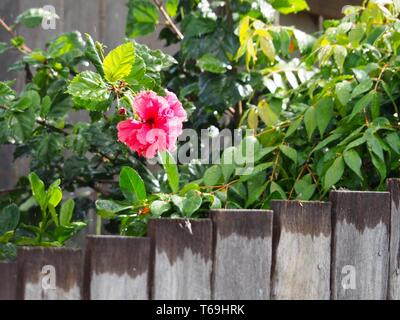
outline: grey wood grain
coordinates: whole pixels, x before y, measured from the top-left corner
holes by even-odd
[[[213,292],[213,299],[241,300],[245,299],[252,300],[264,300],[270,298],[270,279],[272,244],[272,227],[273,213],[269,210],[213,210],[210,212],[213,223],[214,237]]]
[[[16,263],[12,262],[0,262],[0,300],[16,300],[17,275],[17,267]]]
[[[17,298],[23,300],[79,300],[82,298],[83,280],[83,259],[81,250],[68,248],[19,247],[17,254],[18,282],[17,287]]]
[[[400,179],[388,179],[388,189],[391,195],[391,224],[390,231],[391,229],[390,240],[390,256],[389,279],[389,289],[388,298],[394,300],[400,300]]]
[[[147,300],[149,297],[149,283],[150,255],[150,238],[110,236],[88,236],[85,263],[85,299],[96,300]]]
[[[194,300],[211,298],[212,247],[212,223],[210,219],[200,219],[196,220],[163,218],[159,219],[150,220],[149,227],[149,235],[152,239],[153,267],[151,279],[152,279],[152,299],[169,299],[178,300],[187,299]]]
[[[331,203],[322,202],[278,201],[271,201],[271,208],[274,212],[273,245],[272,280],[272,286],[271,299],[330,299],[330,273],[331,223]]]
[[[332,203],[332,209],[334,228],[334,232],[332,252],[332,299],[387,299],[389,256],[390,205],[390,193],[384,192],[332,191],[330,195],[330,199]]]

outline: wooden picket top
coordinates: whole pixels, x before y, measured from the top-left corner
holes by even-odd
[[[214,223],[214,255],[213,278],[213,299],[242,300],[240,299],[261,300],[270,299],[270,278],[272,247],[272,227],[273,215],[272,211],[262,210],[216,210],[211,212],[211,217]]]
[[[152,240],[152,280],[151,297],[156,300],[169,299],[188,299],[192,300],[211,299],[212,248],[212,223],[210,219],[176,219],[162,218],[149,221],[149,235]]]
[[[272,201],[271,206],[274,212],[274,238],[273,242],[274,250],[273,256],[272,299],[330,299],[330,265],[331,229],[331,203],[321,202],[277,201]]]
[[[391,195],[391,222],[390,251],[389,278],[389,282],[388,299],[400,300],[400,179],[388,179],[388,189]]]
[[[107,236],[88,236],[86,255],[85,274],[85,299],[98,300],[135,300],[139,299],[143,300],[149,298],[149,289],[148,284],[149,280],[150,258],[150,239],[146,238]]]
[[[330,192],[330,202],[276,200],[271,202],[271,210],[235,210],[229,209],[211,210],[208,219],[177,219],[163,218],[150,220],[148,237],[89,236],[84,259],[81,250],[66,248],[48,248],[26,247],[19,248],[16,263],[0,263],[0,299],[214,299],[218,300],[233,299],[400,299],[400,179],[388,179],[388,192],[365,192],[341,190]],[[52,271],[55,276],[52,283]]]
[[[390,207],[390,194],[386,192],[333,191],[330,195],[330,199],[332,203],[332,210],[334,227],[332,251],[332,299],[386,299],[387,293],[389,258]]]

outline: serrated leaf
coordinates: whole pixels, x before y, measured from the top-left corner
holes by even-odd
[[[166,0],[165,3],[165,7],[167,12],[170,17],[174,17],[177,13],[178,8],[179,4],[179,0]]]
[[[110,96],[110,92],[108,91],[106,83],[103,80],[100,75],[91,71],[83,71],[72,80],[68,87],[68,93],[77,98],[84,100],[99,102],[108,100]]]
[[[102,76],[104,76],[103,63],[101,59],[100,55],[92,38],[89,34],[85,34],[86,38],[86,43],[85,56],[95,67],[97,72]]]
[[[128,42],[121,45],[111,51],[105,58],[103,62],[103,67],[105,79],[109,82],[113,83],[118,80],[123,80],[131,73],[133,62],[134,64],[135,52],[134,47],[132,42]]]
[[[143,36],[153,32],[158,21],[158,17],[159,13],[157,8],[152,1],[146,0],[130,0],[128,3],[128,15],[126,27],[126,35],[131,38],[135,38],[138,36]]]
[[[15,230],[19,222],[20,218],[20,212],[17,205],[13,204],[10,204],[2,209],[0,212],[0,236],[4,235],[7,232]]]

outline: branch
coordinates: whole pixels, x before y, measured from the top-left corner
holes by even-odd
[[[0,18],[0,26],[8,32],[13,38],[17,36],[17,33],[14,31],[12,29],[9,25],[6,24],[4,20]],[[22,48],[25,53],[31,53],[32,51],[33,50],[26,45],[27,44],[22,44],[21,48]]]
[[[166,22],[170,27],[175,34],[177,35],[180,40],[183,40],[184,36],[183,35],[172,19],[163,7],[161,2],[158,0],[153,0],[154,4],[158,7],[159,10],[166,20]]]
[[[41,118],[36,118],[35,121],[38,124],[54,132],[60,133],[61,134],[68,137],[69,133],[68,132],[62,129],[56,127],[50,124],[45,120]],[[116,160],[116,158],[113,158],[104,153],[92,146],[89,150],[90,152],[95,153],[101,156],[102,157],[102,161],[105,162],[104,159],[105,159],[110,162],[112,162]],[[7,107],[0,105],[0,109],[6,110],[10,110]]]

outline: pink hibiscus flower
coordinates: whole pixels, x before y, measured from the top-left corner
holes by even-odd
[[[167,91],[166,97],[158,96],[154,91],[143,91],[136,96],[133,102],[133,106],[138,119],[129,119],[122,121],[117,125],[118,133],[118,140],[127,145],[130,149],[147,158],[152,158],[160,151],[174,151],[176,148],[176,140],[182,132],[182,122],[186,121],[187,117],[186,113],[181,104],[174,93]]]

